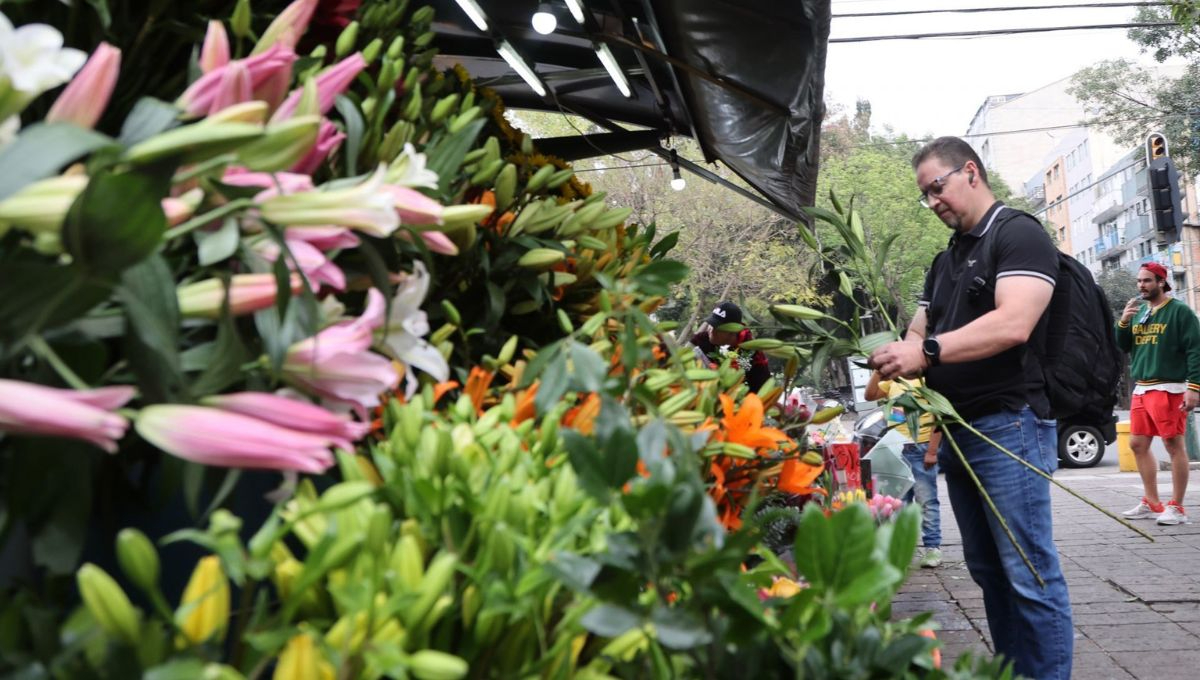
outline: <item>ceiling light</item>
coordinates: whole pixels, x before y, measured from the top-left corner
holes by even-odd
[[[488,24],[484,13],[475,0],[456,0],[457,3],[464,12],[481,31],[488,31]]]
[[[599,59],[623,96],[627,98],[631,97],[631,92],[628,80],[615,59],[607,44],[602,43],[594,47]]]
[[[546,96],[546,88],[530,66],[525,62],[508,41],[501,41],[496,49],[499,53],[510,66],[539,96]]]
[[[539,3],[537,11],[532,15],[532,25],[535,31],[543,35],[547,35],[553,32],[557,26],[557,19],[552,10],[551,5],[547,2]]]
[[[679,167],[677,152],[672,148],[670,158],[670,163],[672,167],[672,173],[673,177],[670,183],[671,188],[676,191],[680,191],[684,189],[686,185],[686,181],[682,178]]]
[[[580,25],[584,25],[585,19],[584,10],[580,0],[565,0],[565,3],[571,14]]]

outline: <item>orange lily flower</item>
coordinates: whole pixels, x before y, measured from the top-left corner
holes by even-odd
[[[732,398],[725,394],[719,395],[725,416],[721,419],[723,430],[718,436],[721,441],[736,443],[758,450],[777,448],[779,443],[790,441],[789,437],[779,429],[762,426],[763,414],[763,403],[757,394],[751,392],[743,402],[740,410],[736,410]]]
[[[494,373],[477,366],[471,368],[464,391],[470,398],[477,412],[482,414],[482,409],[484,398],[494,376]]]
[[[448,381],[440,382],[433,386],[433,403],[435,406],[445,394],[450,391],[459,387],[459,382],[452,380]]]
[[[812,493],[812,484],[824,469],[824,465],[811,465],[795,458],[785,460],[778,478],[777,489],[794,494],[803,494]]]
[[[592,435],[595,419],[599,414],[601,403],[600,396],[592,392],[580,405],[573,408],[566,413],[562,421],[564,425],[571,427],[586,435]]]
[[[536,380],[529,387],[518,394],[516,401],[516,406],[514,416],[511,421],[511,425],[515,427],[521,423],[532,418],[536,415],[535,404],[535,400],[540,381]]]

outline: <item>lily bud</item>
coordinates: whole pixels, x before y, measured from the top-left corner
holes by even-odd
[[[261,136],[263,132],[262,126],[247,123],[202,121],[162,132],[134,145],[125,152],[124,160],[136,165],[152,163],[176,155],[182,163],[196,163],[236,149]]]
[[[277,44],[281,44],[293,49],[306,31],[310,22],[319,0],[295,0],[290,5],[280,12],[264,32],[251,53],[258,54]]]
[[[493,208],[489,205],[479,204],[463,204],[459,205],[444,206],[442,210],[442,219],[443,231],[453,231],[473,226],[493,212]]]
[[[229,583],[217,556],[211,555],[201,559],[193,572],[185,589],[176,617],[180,629],[186,639],[193,644],[199,644],[215,636],[222,637],[228,623],[230,608],[230,592]]]
[[[127,528],[118,533],[116,546],[118,561],[126,576],[139,588],[145,592],[153,592],[157,587],[160,567],[159,558],[153,545],[143,532],[131,528]]]
[[[231,28],[235,36],[242,38],[246,38],[251,36],[251,26],[252,16],[250,0],[238,0],[237,4],[234,9],[231,15]]]
[[[59,235],[66,215],[72,204],[88,183],[88,177],[81,175],[65,175],[41,180],[25,186],[16,193],[0,202],[0,227],[16,227],[37,234]]]
[[[303,632],[289,640],[280,656],[272,680],[321,680],[334,677],[334,669],[321,653],[311,635]]]
[[[227,289],[224,280],[213,278],[186,285],[177,289],[178,302],[181,316],[219,319],[224,298],[228,293],[230,313],[235,317],[270,307],[275,304],[278,289],[275,274],[243,274],[232,276]],[[299,275],[291,274],[292,293],[300,292],[301,284]]]
[[[202,73],[207,73],[228,64],[230,60],[230,49],[228,37],[223,24],[217,20],[209,21],[199,59],[199,65]]]
[[[108,103],[116,83],[121,63],[121,50],[103,41],[96,49],[81,70],[77,73],[52,106],[45,118],[46,122],[69,122],[84,128],[92,129],[101,117]]]
[[[86,562],[77,573],[77,582],[81,596],[86,607],[101,628],[109,635],[131,645],[136,645],[139,641],[139,627],[137,614],[125,593],[111,576],[98,566]]]
[[[416,652],[409,657],[407,665],[412,675],[420,680],[457,680],[465,676],[469,669],[467,662],[459,657],[440,651],[427,649]]]
[[[239,149],[238,157],[241,164],[253,171],[273,172],[288,169],[305,157],[313,148],[317,141],[322,119],[316,114],[296,117],[268,125],[264,137]]]
[[[391,194],[383,184],[383,169],[356,186],[326,191],[312,191],[271,197],[259,204],[262,219],[283,226],[315,226],[332,225],[348,227],[376,237],[388,236],[398,228],[400,220],[396,212]]]

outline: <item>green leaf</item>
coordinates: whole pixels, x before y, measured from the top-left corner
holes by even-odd
[[[90,5],[96,13],[97,18],[101,27],[107,31],[110,27],[112,23],[112,17],[107,0],[86,0],[88,5]]]
[[[860,338],[858,342],[858,349],[862,355],[868,356],[876,350],[886,344],[897,340],[896,334],[891,331],[880,331]]]
[[[208,266],[226,260],[236,252],[240,241],[240,232],[238,221],[230,216],[223,221],[221,228],[212,232],[208,232],[201,230],[194,231],[193,235],[198,247],[198,262],[200,266]]]
[[[116,273],[144,259],[157,249],[168,224],[160,200],[167,195],[174,166],[170,164],[158,164],[120,174],[103,173],[92,177],[84,191],[76,200],[67,214],[62,233],[64,247],[83,268],[100,273]]]
[[[852,607],[882,601],[888,596],[890,589],[901,581],[904,573],[887,563],[875,563],[862,570],[851,575],[851,580],[838,590],[835,597],[835,602],[844,607]]]
[[[920,512],[916,505],[910,504],[901,511],[894,519],[890,539],[885,547],[888,562],[897,569],[903,572],[907,571],[916,548],[920,528],[921,516]]]
[[[572,366],[572,388],[578,391],[595,392],[600,390],[608,371],[608,366],[604,359],[588,346],[578,342],[571,342],[569,347]]]
[[[591,586],[596,577],[600,573],[601,565],[597,562],[587,557],[566,552],[558,552],[546,563],[544,568],[567,587],[579,593],[588,593]]]
[[[6,198],[28,184],[55,175],[68,164],[90,153],[113,143],[112,138],[68,123],[38,123],[25,128],[18,137],[0,151],[0,200]]]
[[[645,295],[667,295],[670,291],[670,286],[683,280],[689,272],[689,267],[682,262],[671,260],[655,260],[636,270],[631,278]]]
[[[641,624],[641,618],[636,612],[613,604],[603,603],[594,607],[585,614],[580,621],[583,627],[594,634],[605,637],[614,638]]]
[[[242,367],[251,358],[242,340],[232,317],[224,310],[218,326],[217,340],[213,343],[213,354],[202,374],[192,384],[192,392],[199,396],[217,393],[244,378]]]
[[[10,356],[21,349],[29,336],[74,320],[105,300],[112,290],[109,282],[90,279],[80,268],[36,261],[24,262],[0,261],[0,325],[0,359]]]
[[[358,106],[354,101],[343,95],[338,95],[335,100],[335,107],[342,116],[346,129],[346,135],[344,152],[347,176],[357,176],[357,163],[364,132],[364,121]]]
[[[569,429],[562,432],[565,447],[568,454],[568,458],[583,490],[599,499],[604,500],[608,498],[610,489],[608,484],[605,469],[601,456],[592,439],[574,430]]]
[[[439,180],[439,191],[444,195],[448,192],[451,182],[459,180],[457,169],[461,167],[463,159],[474,144],[485,123],[485,119],[480,119],[471,122],[456,133],[443,138],[435,147],[426,150],[428,161],[427,169],[437,173]]]
[[[862,503],[853,503],[834,514],[830,519],[831,531],[838,539],[835,551],[836,561],[836,572],[831,584],[837,589],[849,583],[860,573],[867,570],[870,566],[875,545],[875,523],[869,510]]]
[[[179,401],[186,391],[178,349],[180,319],[174,279],[162,256],[154,256],[126,270],[121,280],[118,295],[124,304],[127,321],[126,340],[128,347],[127,357],[137,376],[143,399],[150,403]]]
[[[707,644],[712,641],[712,633],[704,626],[704,622],[694,613],[686,611],[675,611],[658,604],[653,611],[651,616],[654,626],[657,640],[665,647],[677,650],[685,650]]]
[[[142,97],[136,103],[123,124],[118,141],[124,147],[128,148],[157,134],[177,126],[179,122],[179,109],[172,105],[152,97]]]
[[[147,670],[143,676],[143,680],[193,680],[197,678],[205,677],[204,662],[197,659],[180,659],[171,661]]]
[[[657,259],[663,256],[668,252],[675,247],[679,239],[680,235],[680,231],[675,231],[665,236],[654,245],[650,250],[650,255],[652,259]]]
[[[543,350],[543,353],[550,352],[549,362],[541,372],[541,383],[535,398],[535,407],[538,414],[543,414],[556,404],[566,392],[570,377],[567,368],[566,360],[561,345],[553,351]]]
[[[815,504],[808,504],[802,513],[797,530],[793,552],[798,572],[807,579],[814,588],[824,589],[833,577],[836,567],[834,562],[837,539],[833,535],[829,521]]]

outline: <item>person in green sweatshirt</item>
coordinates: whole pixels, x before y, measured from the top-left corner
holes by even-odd
[[[1144,519],[1155,517],[1161,526],[1191,523],[1183,507],[1189,469],[1184,436],[1187,418],[1200,401],[1200,324],[1194,312],[1183,303],[1165,294],[1171,290],[1166,267],[1151,261],[1143,265],[1136,276],[1140,295],[1127,303],[1115,330],[1118,347],[1131,354],[1131,372],[1134,382],[1130,419],[1130,443],[1143,484],[1145,494],[1137,506],[1123,513],[1127,519]],[[1149,449],[1154,436],[1160,436],[1171,460],[1173,498],[1164,506],[1159,499],[1157,480],[1157,463]]]

